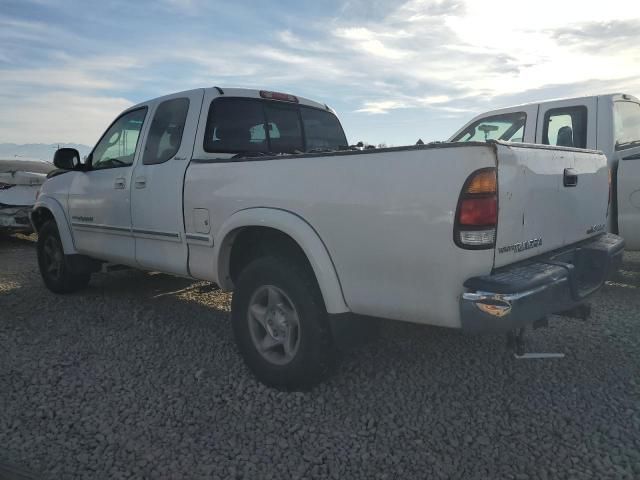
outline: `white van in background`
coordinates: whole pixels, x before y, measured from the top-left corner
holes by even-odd
[[[477,116],[459,130],[449,140],[453,142],[462,142],[496,140],[553,145],[601,150],[607,157],[613,181],[613,200],[609,214],[609,230],[620,234],[625,240],[627,250],[640,250],[640,101],[634,96],[620,93],[549,101],[516,106],[487,112]]]

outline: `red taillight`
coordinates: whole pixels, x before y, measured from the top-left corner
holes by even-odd
[[[489,197],[483,198],[469,198],[462,200],[460,205],[459,224],[462,226],[495,226],[497,222],[497,199],[495,194]]]
[[[284,93],[268,91],[260,91],[259,93],[261,97],[267,99],[284,101],[296,103],[300,103],[296,96]]]
[[[497,177],[495,168],[485,168],[472,173],[465,183],[459,198],[454,227],[454,241],[459,247],[467,249],[486,249],[491,248],[495,245],[496,229],[498,218],[498,208]]]

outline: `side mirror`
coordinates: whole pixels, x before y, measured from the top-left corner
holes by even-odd
[[[55,166],[59,169],[66,170],[73,170],[78,168],[80,164],[80,154],[78,150],[71,148],[60,148],[55,152],[53,162]]]

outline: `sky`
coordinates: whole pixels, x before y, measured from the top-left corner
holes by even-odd
[[[332,0],[320,1],[292,0],[263,2],[187,0],[126,1],[0,0],[0,143],[78,143],[93,145],[114,117],[128,106],[162,95],[198,87],[248,87],[293,93],[330,105],[338,112],[350,142],[396,145],[413,144],[418,140],[445,140],[473,116],[484,111],[532,101],[621,91],[640,96],[640,1],[587,2],[583,0],[488,0]]]

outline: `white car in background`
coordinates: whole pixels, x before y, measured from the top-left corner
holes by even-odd
[[[553,145],[564,147],[600,150],[607,156],[612,185],[612,196],[608,219],[608,231],[622,235],[625,241],[627,250],[640,250],[640,99],[628,94],[618,93],[612,94],[555,100],[516,106],[490,111],[477,116],[459,130],[450,138],[449,142],[471,142],[495,140]]]
[[[34,160],[0,159],[0,231],[23,232],[31,232],[32,228],[29,219],[29,214],[36,200],[39,188],[45,181],[48,173],[56,168],[48,162]]]

